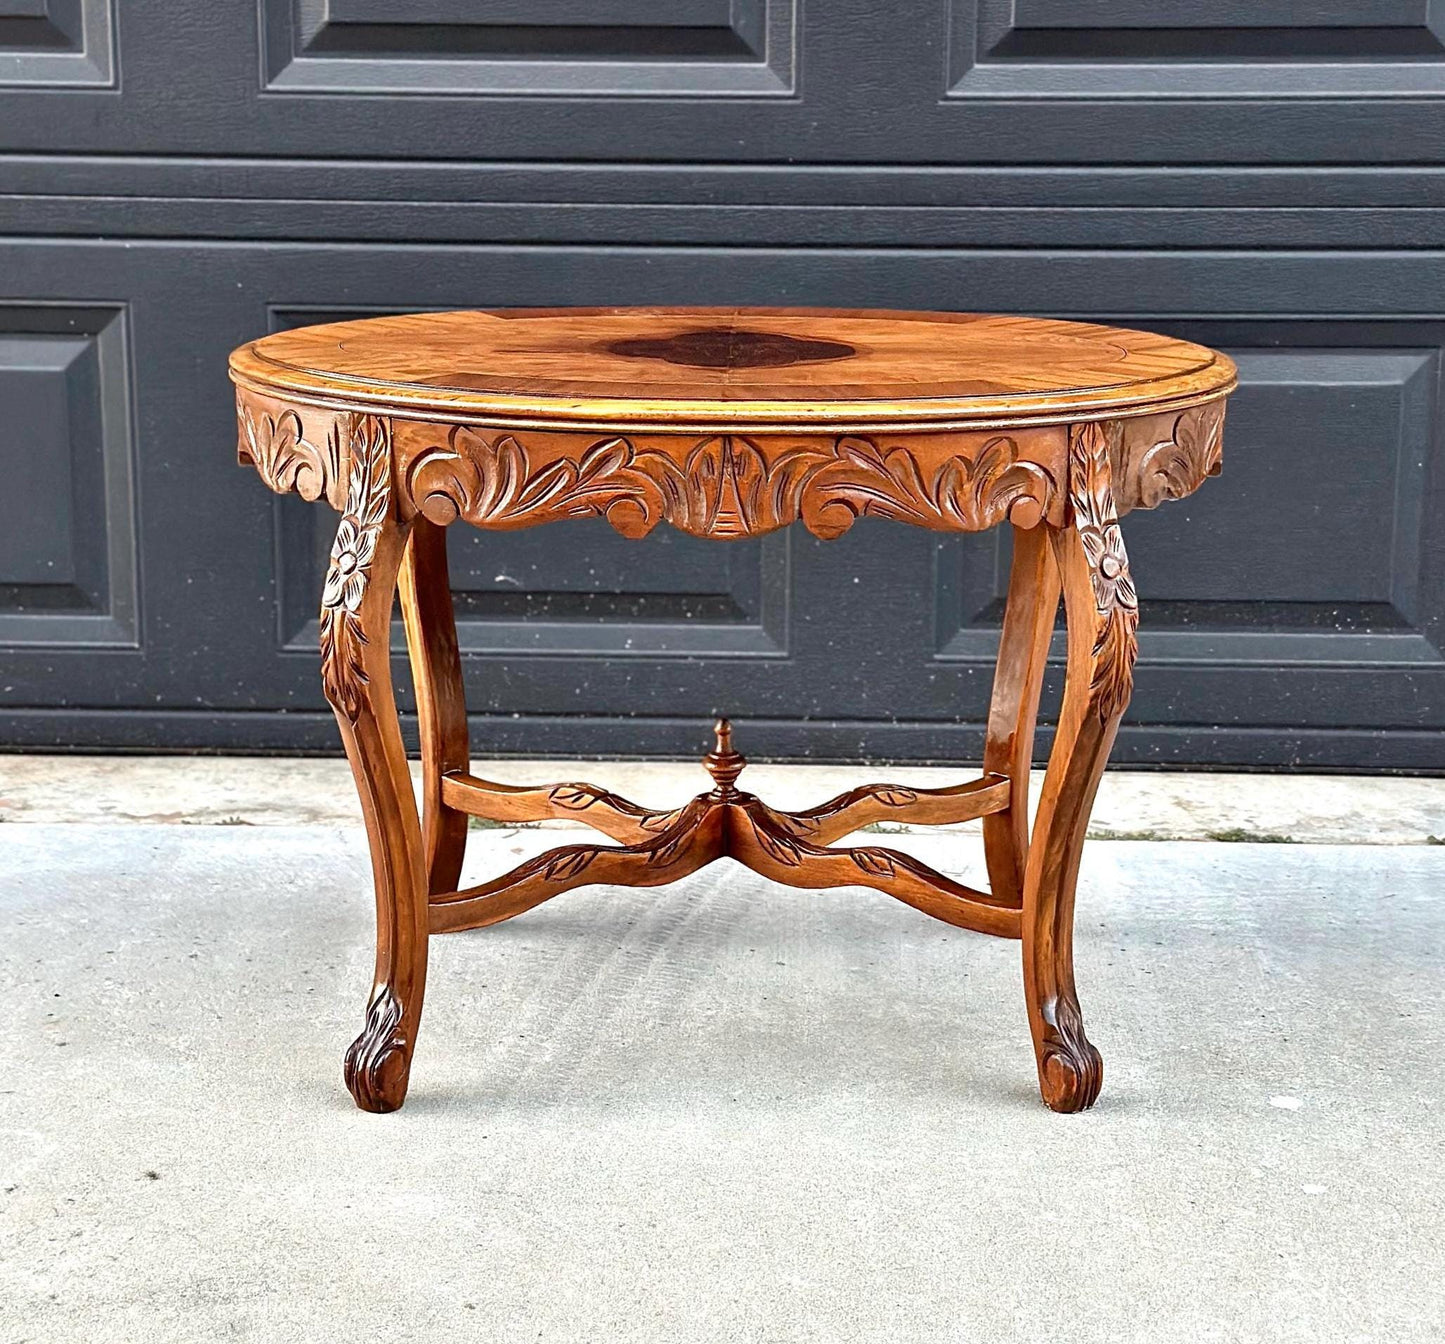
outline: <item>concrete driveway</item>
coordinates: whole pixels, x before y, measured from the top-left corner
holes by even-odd
[[[0,830],[0,1344],[244,1340],[551,1341],[1433,1341],[1445,1338],[1445,1053],[1439,1008],[1445,984],[1445,846],[1096,841],[1087,846],[1077,932],[1081,999],[1106,1065],[1104,1097],[1091,1113],[1061,1118],[1038,1104],[1014,945],[950,929],[868,891],[784,891],[726,864],[664,891],[581,890],[506,925],[434,941],[425,1021],[406,1109],[388,1118],[357,1113],[340,1082],[340,1054],[359,1026],[370,963],[371,914],[364,846],[355,825],[93,824],[55,818]],[[540,831],[474,831],[469,871],[493,871],[557,840]],[[894,837],[947,872],[982,877],[975,835]]]

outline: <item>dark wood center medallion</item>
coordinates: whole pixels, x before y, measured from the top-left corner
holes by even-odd
[[[621,339],[606,345],[608,352],[626,357],[654,359],[678,365],[706,368],[743,368],[774,367],[851,358],[858,353],[854,346],[841,342],[817,338],[801,338],[785,334],[723,328],[689,330],[670,337]]]

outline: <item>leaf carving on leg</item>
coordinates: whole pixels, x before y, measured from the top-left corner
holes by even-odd
[[[1094,713],[1107,721],[1121,715],[1131,696],[1137,649],[1138,600],[1112,494],[1108,434],[1102,423],[1090,422],[1072,427],[1070,438],[1070,499],[1073,525],[1078,533],[1088,566],[1099,624],[1093,649],[1090,704]]]
[[[320,612],[320,641],[323,687],[329,702],[353,724],[358,718],[367,677],[362,650],[367,641],[360,615],[380,534],[390,506],[391,432],[387,419],[360,415],[354,417],[351,438],[351,464],[345,509],[331,551]]]

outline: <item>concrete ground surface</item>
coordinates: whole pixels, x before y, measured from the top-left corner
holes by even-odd
[[[1078,922],[1079,981],[1090,1033],[1105,1055],[1105,1092],[1093,1112],[1056,1117],[1037,1102],[1016,945],[950,929],[870,891],[792,892],[723,863],[663,891],[578,890],[503,926],[433,940],[426,1014],[406,1108],[385,1118],[356,1112],[340,1081],[340,1054],[359,1026],[370,973],[372,922],[364,841],[354,825],[37,824],[0,826],[0,1344],[201,1341],[1101,1341],[1434,1341],[1445,1339],[1445,1054],[1441,1023],[1445,848],[1423,844],[1343,845],[1094,841],[1086,849]],[[494,872],[557,840],[545,831],[473,831],[468,876]],[[890,840],[957,876],[983,878],[977,837],[959,833]]]

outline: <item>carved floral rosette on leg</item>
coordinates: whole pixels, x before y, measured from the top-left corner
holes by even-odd
[[[1105,721],[1119,718],[1132,695],[1134,665],[1137,654],[1138,601],[1113,497],[1108,434],[1104,425],[1089,423],[1076,428],[1071,440],[1071,513],[1088,565],[1099,622],[1094,649],[1090,701],[1091,712]]]
[[[391,465],[389,428],[383,419],[357,416],[351,439],[350,468],[345,509],[333,544],[322,596],[320,626],[323,685],[329,702],[354,723],[359,712],[361,692],[367,680],[361,648],[368,641],[361,622],[361,610],[382,524],[389,510],[391,498]]]

